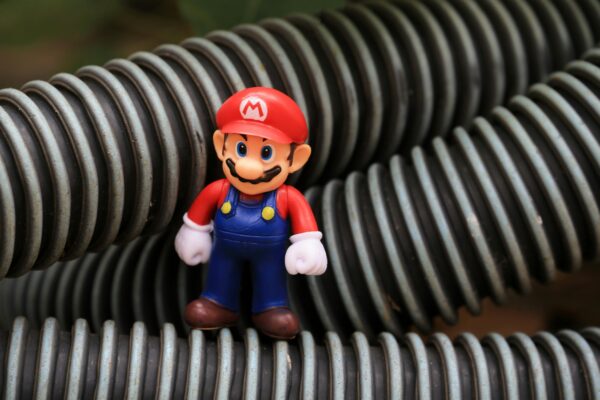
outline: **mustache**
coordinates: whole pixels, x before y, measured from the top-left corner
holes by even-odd
[[[231,159],[227,159],[226,164],[230,171],[231,175],[238,179],[244,183],[257,184],[262,183],[269,182],[281,172],[281,166],[276,166],[264,172],[260,178],[254,179],[247,179],[238,175],[235,169],[235,163]]]

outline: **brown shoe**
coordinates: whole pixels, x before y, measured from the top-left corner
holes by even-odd
[[[300,329],[299,318],[288,307],[278,307],[253,315],[252,320],[254,324],[260,331],[266,335],[276,339],[292,339],[296,336]]]
[[[219,305],[216,303],[206,298],[202,297],[189,303],[186,307],[184,316],[187,324],[194,328],[206,330],[216,329],[235,325],[239,318],[239,315],[232,311]]]

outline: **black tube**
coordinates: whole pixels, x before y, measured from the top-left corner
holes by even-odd
[[[545,76],[600,40],[596,27],[600,12],[594,2],[483,2],[431,0],[353,4],[339,11],[326,11],[316,16],[300,15],[237,27],[231,32],[214,32],[205,39],[188,39],[180,46],[164,45],[151,52],[136,53],[127,60],[113,60],[101,67],[84,67],[74,75],[58,74],[48,82],[34,81],[19,90],[5,89],[0,94],[0,276],[18,276],[34,268],[44,268],[59,259],[73,259],[88,250],[97,251],[114,242],[126,242],[141,234],[158,232],[179,216],[209,176],[217,174],[209,142],[216,109],[232,92],[251,85],[273,86],[294,96],[309,117],[314,156],[299,178],[300,187],[366,167],[370,162],[381,161],[437,135],[445,135],[454,124],[468,124],[477,113],[483,113]]]
[[[566,330],[553,334],[541,332],[531,337],[519,332],[506,338],[492,332],[480,341],[471,334],[463,333],[453,342],[444,334],[435,334],[425,342],[416,334],[410,333],[397,340],[389,333],[379,334],[377,346],[370,346],[363,333],[353,333],[350,346],[344,346],[337,335],[328,332],[320,345],[309,332],[304,331],[293,342],[262,340],[254,330],[248,328],[241,343],[234,341],[230,331],[225,329],[216,334],[216,340],[209,340],[201,331],[193,330],[187,339],[178,339],[172,325],[164,325],[159,337],[149,336],[143,323],[135,323],[129,336],[117,334],[112,321],[106,321],[100,334],[90,334],[86,320],[77,320],[70,333],[59,330],[55,319],[46,320],[41,331],[30,330],[26,319],[17,318],[10,330],[0,332],[0,352],[4,361],[0,382],[4,398],[77,399],[100,398],[160,399],[203,398],[234,399],[326,399],[461,399],[470,398],[491,399],[500,397],[544,400],[596,398],[600,392],[600,328],[589,328],[579,332]]]
[[[335,180],[322,187],[310,189],[306,194],[319,213],[319,223],[327,243],[330,271],[322,277],[308,277],[299,291],[308,290],[324,329],[340,332],[360,330],[371,336],[382,329],[399,334],[406,318],[420,329],[430,330],[432,317],[439,315],[448,323],[455,323],[457,309],[464,305],[473,313],[479,313],[480,298],[489,297],[502,304],[509,288],[527,293],[533,279],[543,282],[552,281],[557,270],[575,271],[586,262],[597,262],[600,249],[600,49],[594,49],[585,59],[568,65],[565,71],[551,75],[547,83],[534,85],[527,95],[513,98],[507,107],[496,107],[489,119],[477,118],[469,132],[457,127],[449,140],[435,139],[429,148],[415,147],[408,158],[393,157],[388,166],[374,164],[366,173],[354,172],[345,181]]]
[[[479,314],[481,298],[490,297],[497,303],[503,303],[509,289],[528,293],[532,280],[551,282],[558,270],[575,271],[585,262],[597,261],[600,248],[600,48],[590,51],[583,61],[572,62],[565,71],[551,75],[547,84],[533,85],[527,96],[515,96],[506,108],[498,106],[488,119],[476,118],[470,133],[458,127],[449,140],[435,138],[430,148],[414,147],[408,160],[395,155],[387,167],[376,163],[366,173],[354,172],[344,181],[334,180],[323,187],[313,187],[306,192],[324,234],[330,269],[324,276],[290,277],[290,299],[305,328],[315,332],[332,331],[347,335],[358,329],[372,339],[382,329],[399,335],[412,323],[422,330],[430,330],[432,317],[439,315],[449,324],[456,323],[457,310],[464,305],[471,313]],[[99,256],[90,254],[81,260],[1,284],[6,324],[13,316],[26,315],[37,320],[56,315],[66,327],[76,318],[91,316],[97,328],[103,319],[116,319],[120,330],[127,330],[135,320],[145,320],[154,333],[163,322],[174,322],[183,334],[181,314],[187,302],[199,294],[203,267],[188,269],[180,263],[172,247],[173,235],[142,237],[122,248],[115,247]],[[51,300],[40,295],[54,293],[57,287],[59,295],[49,313],[38,313],[35,306]],[[75,287],[74,295],[67,289]]]
[[[100,253],[89,253],[78,260],[56,264],[43,271],[33,271],[21,277],[0,281],[0,329],[8,329],[14,318],[20,315],[26,316],[32,329],[39,329],[46,318],[55,317],[61,329],[66,330],[79,318],[88,320],[92,332],[99,332],[105,320],[113,320],[119,333],[126,334],[136,321],[143,321],[150,334],[157,335],[161,326],[168,322],[175,327],[180,337],[184,337],[189,331],[184,322],[182,313],[187,303],[198,296],[202,286],[203,274],[206,269],[201,266],[192,269],[180,262],[174,250],[173,241],[174,231],[147,237],[141,237],[126,245],[114,245]],[[244,330],[247,324],[239,324],[240,331]]]

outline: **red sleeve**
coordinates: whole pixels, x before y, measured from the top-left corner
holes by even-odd
[[[219,204],[223,202],[229,188],[229,182],[225,179],[220,179],[210,184],[204,188],[196,198],[187,213],[188,217],[191,221],[200,225],[204,225],[209,224],[212,219]]]
[[[285,185],[280,192],[282,196],[278,196],[278,206],[281,210],[282,218],[288,216],[291,221],[291,226],[292,234],[297,234],[307,232],[311,232],[319,230],[311,207],[301,192],[294,188],[295,187]]]

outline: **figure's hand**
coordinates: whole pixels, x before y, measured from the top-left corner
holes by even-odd
[[[202,263],[205,263],[209,260],[212,247],[212,240],[210,232],[212,231],[212,224],[204,225],[200,225],[196,224],[188,218],[186,213],[184,217],[184,222],[177,234],[174,242],[176,251],[181,260],[187,265],[192,266]]]
[[[285,257],[285,265],[289,274],[321,275],[326,271],[327,265],[327,256],[323,245],[320,240],[322,236],[321,232],[316,231],[314,232],[307,232],[294,235],[289,238],[292,244],[287,250]]]

